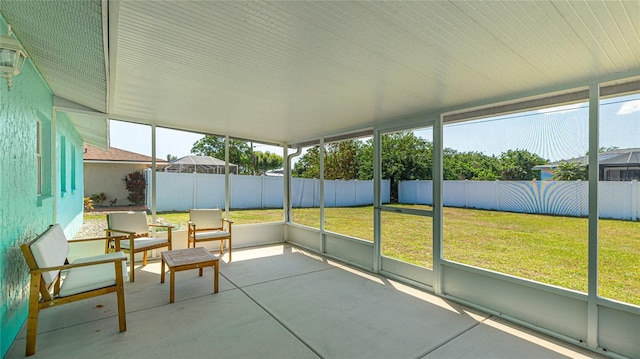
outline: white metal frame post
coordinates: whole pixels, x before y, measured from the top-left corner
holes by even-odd
[[[373,253],[373,270],[375,273],[379,273],[381,269],[381,242],[382,238],[381,231],[381,204],[381,134],[380,129],[375,129],[373,136],[373,159],[374,199],[374,230]]]
[[[589,155],[588,161],[589,187],[588,191],[589,195],[588,238],[588,310],[587,323],[588,327],[587,334],[588,346],[593,349],[598,348],[598,306],[597,302],[598,294],[598,229],[599,213],[598,206],[599,184],[599,102],[600,93],[599,84],[592,84],[589,88]]]
[[[156,224],[156,196],[157,192],[156,169],[156,125],[152,123],[151,128],[151,148],[152,160],[151,177],[152,181],[151,192],[152,190],[151,201],[152,223]],[[155,233],[155,226],[154,231]]]
[[[293,221],[292,214],[291,188],[291,162],[292,158],[301,154],[303,149],[300,147],[296,147],[296,152],[289,154],[285,157],[285,169],[284,173],[285,191],[287,198],[285,209],[285,222],[290,223]]]
[[[321,253],[326,253],[326,239],[324,225],[324,155],[325,151],[324,142],[324,138],[321,138],[319,144],[319,192],[320,190],[319,196],[320,222],[319,226],[320,230],[321,240]]]
[[[284,158],[283,165],[283,221],[288,222],[290,218],[290,214],[289,210],[290,206],[290,171],[288,157],[288,148],[285,143],[283,146],[283,160]]]
[[[229,149],[230,139],[227,134],[225,137],[225,219],[229,219],[230,194],[230,183],[229,162]]]
[[[443,229],[443,158],[442,154],[443,150],[443,114],[436,117],[433,129],[433,185],[432,189],[433,207],[433,269],[434,273],[433,280],[433,288],[435,293],[439,295],[443,295],[443,285],[442,281],[443,277],[442,257]]]

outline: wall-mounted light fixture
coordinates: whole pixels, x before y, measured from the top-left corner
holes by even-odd
[[[28,56],[27,55],[18,41],[12,37],[11,27],[9,24],[8,28],[8,32],[7,36],[0,36],[0,78],[7,78],[8,91],[11,91],[12,83],[12,77],[17,75],[21,72],[23,64]]]

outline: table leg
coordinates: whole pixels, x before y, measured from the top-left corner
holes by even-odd
[[[175,272],[172,267],[170,270],[170,303],[174,303],[175,299]]]
[[[216,261],[214,264],[214,293],[218,293],[219,281],[219,262]]]
[[[159,282],[164,283],[165,281],[165,265],[164,256],[161,256],[161,281]]]
[[[202,277],[203,275],[203,267],[199,267],[199,276]]]

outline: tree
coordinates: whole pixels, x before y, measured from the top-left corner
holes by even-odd
[[[527,181],[536,179],[538,177],[538,173],[532,169],[534,167],[549,162],[537,155],[526,150],[509,150],[500,154],[499,161],[500,162],[499,169],[500,179],[507,181]]]
[[[559,164],[554,173],[551,180],[569,181],[578,180],[588,180],[588,171],[587,167],[582,165],[578,162],[566,162],[566,161]]]
[[[309,178],[319,178],[319,172],[320,168],[319,163],[319,146],[315,146],[308,149],[300,158],[295,164],[292,170],[292,177]]]
[[[330,180],[338,179],[349,180],[358,178],[361,161],[361,154],[364,144],[359,140],[348,140],[339,142],[331,143],[325,145],[324,169],[324,178]],[[307,150],[295,164],[292,172],[292,176],[306,178],[319,178],[319,155],[320,153],[319,146],[315,146]]]
[[[264,152],[258,151],[254,153],[255,164],[254,169],[256,174],[262,175],[266,172],[270,170],[275,169],[282,167],[283,163],[283,157],[276,154],[268,151]]]
[[[238,174],[250,175],[263,174],[269,170],[281,167],[283,163],[283,158],[275,153],[257,151],[255,152],[250,144],[244,141],[235,139],[230,139],[229,144],[229,162],[238,166]],[[225,138],[217,136],[207,135],[192,145],[191,153],[204,156],[210,156],[219,159],[224,160],[225,156]]]
[[[429,141],[416,136],[413,132],[409,131],[395,133],[383,135],[381,140],[382,152],[382,179],[390,179],[391,195],[391,200],[396,201],[398,197],[398,185],[400,181],[424,179],[432,179],[432,160],[433,144]],[[373,178],[373,140],[368,140],[362,150],[359,179],[364,180],[369,180]]]
[[[610,146],[606,147],[599,147],[598,151],[599,155],[600,153],[604,153],[612,151],[619,149],[619,147],[615,146]],[[589,151],[588,150],[585,154],[585,156],[587,156],[589,155]]]
[[[178,159],[177,156],[171,154],[167,154],[167,156],[166,157],[168,162],[170,162]]]
[[[499,179],[499,171],[500,163],[499,159],[494,156],[489,156],[479,152],[459,152],[453,149],[448,148],[444,148],[443,153],[443,174],[444,180],[495,180]]]
[[[432,154],[433,146],[431,142],[416,136],[413,132],[407,131],[391,134],[387,134],[382,137],[382,178],[391,180],[391,195],[393,199],[397,199],[398,189],[398,183],[403,180],[426,179],[432,179]],[[326,179],[340,179],[349,180],[353,179],[368,180],[373,179],[373,141],[370,139],[366,141],[358,140],[350,140],[327,144],[325,148],[324,175]],[[295,164],[291,174],[295,177],[312,178],[319,178],[319,147],[315,146],[309,149]]]
[[[360,165],[360,153],[363,146],[362,142],[359,140],[349,140],[329,144],[325,146],[325,160],[324,173],[325,179],[335,180],[334,179],[350,180],[358,178],[358,174]]]
[[[238,166],[238,174],[248,174],[252,173],[251,163],[251,157],[252,149],[246,142],[235,139],[230,139],[229,146],[229,162]],[[215,158],[223,160],[225,159],[225,138],[217,136],[206,135],[206,136],[199,140],[192,146],[191,153],[198,155],[215,157]]]

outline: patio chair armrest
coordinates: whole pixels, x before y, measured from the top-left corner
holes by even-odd
[[[197,227],[195,223],[191,221],[188,221],[187,236],[190,237],[193,235],[195,236],[195,234],[197,231]]]
[[[154,224],[148,224],[149,227],[163,228],[167,228],[170,232],[175,226],[168,225]]]
[[[169,243],[171,244],[172,242],[172,229],[176,227],[169,225],[152,224],[148,224],[149,227],[162,228],[166,228],[167,230],[167,238]],[[132,242],[131,241],[133,247],[133,240]]]
[[[235,223],[231,220],[227,219],[223,219],[223,221],[227,222],[227,223],[231,224]]]
[[[126,257],[122,257],[120,258],[114,258],[95,261],[86,262],[73,264],[68,264],[59,266],[47,267],[41,267],[29,270],[33,274],[35,273],[39,273],[53,271],[67,270],[68,269],[82,267],[110,263],[126,261]]]
[[[109,240],[109,237],[95,237],[91,238],[84,238],[68,240],[69,245],[70,244],[78,242],[87,242],[101,240]]]
[[[121,251],[120,242],[121,240],[125,240],[129,237],[130,244],[130,248],[133,248],[134,238],[136,233],[131,231],[127,231],[115,229],[104,229],[107,234],[107,248],[104,250],[108,252],[109,242],[113,240],[115,247],[115,251],[117,252]],[[125,236],[111,236],[111,232],[122,233],[127,235]]]
[[[110,236],[110,232],[114,232],[127,234],[129,236],[137,234],[134,232],[122,230],[116,229],[105,229],[106,234],[107,232],[107,237],[109,237],[114,238]]]

